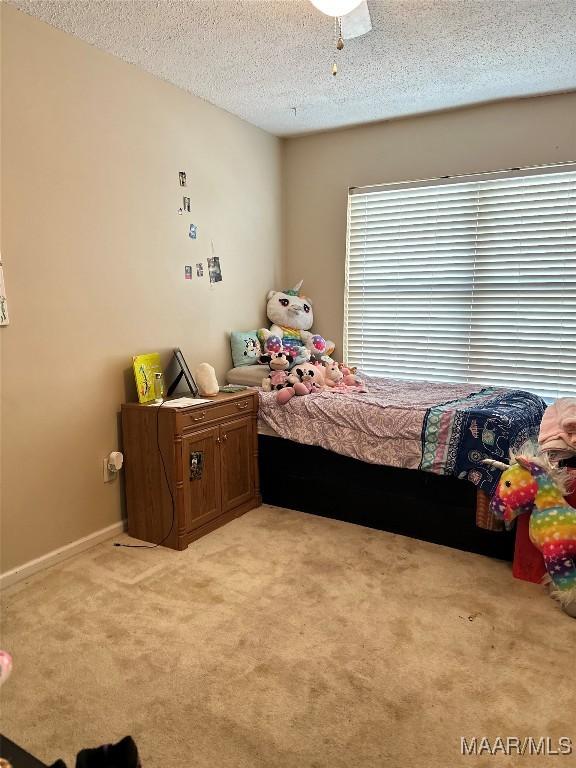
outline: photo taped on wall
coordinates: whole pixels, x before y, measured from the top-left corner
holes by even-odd
[[[222,281],[222,275],[219,257],[214,256],[207,259],[209,276],[210,282],[214,283]]]

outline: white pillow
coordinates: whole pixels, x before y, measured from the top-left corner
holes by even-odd
[[[229,370],[226,376],[229,384],[246,385],[246,386],[259,387],[262,385],[262,381],[271,372],[267,365],[245,365]]]

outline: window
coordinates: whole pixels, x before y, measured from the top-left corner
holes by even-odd
[[[530,390],[550,399],[576,394],[576,164],[349,190],[345,302],[344,359],[369,374],[404,379],[465,382],[516,387]]]

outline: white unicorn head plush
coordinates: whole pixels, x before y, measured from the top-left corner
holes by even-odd
[[[330,355],[334,349],[334,343],[311,331],[314,318],[313,314],[312,301],[307,297],[299,295],[303,280],[287,291],[270,291],[267,296],[267,316],[272,324],[269,329],[260,329],[259,335],[265,347],[268,340],[274,337],[280,340],[283,347],[293,349],[304,347],[314,356]]]

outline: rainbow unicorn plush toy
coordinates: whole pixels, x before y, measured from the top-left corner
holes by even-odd
[[[544,454],[535,452],[531,456],[528,451],[512,457],[512,463],[508,465],[502,462],[487,459],[483,462],[504,470],[491,501],[490,509],[498,519],[504,519],[507,529],[519,514],[530,513],[529,532],[531,541],[542,552],[551,585],[551,596],[559,601],[564,611],[576,619],[576,509],[568,505],[564,498],[566,491],[566,471],[552,464]]]

